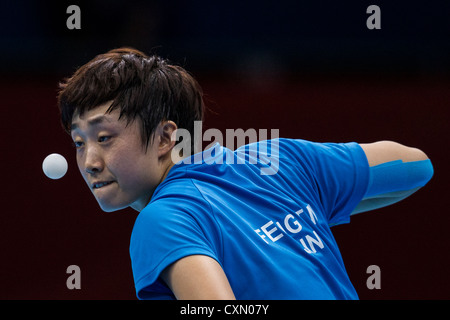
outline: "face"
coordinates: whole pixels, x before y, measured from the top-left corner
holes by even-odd
[[[137,120],[127,124],[126,120],[119,120],[119,110],[115,110],[110,113],[106,112],[112,101],[84,113],[81,117],[75,113],[73,118],[71,135],[75,145],[77,162],[80,172],[102,209],[108,212],[119,210],[130,206],[140,212],[148,203],[156,187],[164,178],[171,166],[160,147],[160,138],[155,132],[155,140],[151,139],[147,151],[142,143],[140,131],[140,124]]]

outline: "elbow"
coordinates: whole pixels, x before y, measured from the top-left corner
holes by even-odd
[[[397,142],[391,141],[379,141],[380,145],[393,155],[396,159],[400,159],[404,162],[420,161],[425,160],[429,160],[429,158],[425,152],[418,148],[406,146]]]
[[[432,178],[434,174],[434,169],[432,164],[430,160],[428,158],[424,160],[420,160],[416,162],[415,161],[416,166],[415,170],[417,171],[416,174],[418,176],[417,180],[419,181],[418,186],[418,187],[422,187],[426,185]]]
[[[403,153],[402,161],[408,165],[410,162],[409,169],[409,175],[416,184],[417,187],[422,187],[426,185],[430,181],[434,174],[434,169],[431,161],[426,153],[420,149],[412,147],[401,146],[406,149]]]
[[[415,160],[409,160],[412,161],[418,161],[429,160],[429,157],[421,150],[417,148],[409,148],[411,149],[410,152],[411,153],[410,157],[411,157]]]
[[[409,151],[403,160],[403,162],[411,162],[411,169],[415,172],[410,174],[416,181],[418,187],[422,187],[426,185],[432,178],[434,174],[434,169],[431,161],[425,152],[417,148],[409,147]]]
[[[410,194],[425,186],[431,179],[434,173],[433,167],[430,160],[426,159],[427,160],[421,160],[405,162],[399,160],[385,163],[370,168],[369,170],[370,177],[368,186],[364,198],[371,198],[375,196],[380,197],[386,197],[390,198],[394,197],[402,196],[404,191],[412,191]]]
[[[379,158],[372,162],[379,162],[370,167],[370,181],[366,196],[373,196],[393,192],[405,191],[420,188],[424,186],[430,181],[434,174],[434,169],[431,161],[425,153],[419,149],[405,146],[394,142],[384,141],[379,143],[380,148],[384,153],[384,155],[388,154],[382,163]]]

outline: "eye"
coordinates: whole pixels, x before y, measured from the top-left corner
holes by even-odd
[[[83,142],[81,141],[74,141],[73,143],[74,147],[78,149],[83,146]]]
[[[101,136],[98,138],[98,142],[104,142],[108,141],[111,137],[112,136]]]

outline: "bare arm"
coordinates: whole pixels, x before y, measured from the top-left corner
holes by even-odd
[[[397,160],[402,160],[403,162],[407,162],[424,160],[428,159],[427,155],[419,149],[405,146],[396,142],[390,141],[380,141],[374,143],[364,144],[360,144],[365,153],[369,163],[370,167],[378,165],[387,162]]]
[[[423,160],[429,160],[426,154],[422,151],[416,148],[411,148],[395,142],[389,141],[382,141],[368,144],[360,144],[366,155],[370,167],[373,167],[391,162],[391,161],[400,160],[404,163],[418,163],[417,168],[421,171],[411,176],[400,173],[394,179],[403,179],[412,183],[420,183],[427,182],[431,177],[433,173],[431,162]],[[413,186],[413,187],[375,195],[366,197],[361,201],[352,213],[353,214],[373,210],[387,206],[402,200],[414,193],[421,187]],[[371,170],[371,174],[380,171]],[[389,176],[390,182],[395,177]],[[408,166],[410,171],[411,166]]]
[[[227,278],[223,270],[218,262],[210,257],[202,255],[192,255],[181,259],[169,266],[162,272],[161,277],[173,292],[177,299],[184,300],[234,300],[235,297]]]

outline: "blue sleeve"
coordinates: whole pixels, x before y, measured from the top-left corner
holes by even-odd
[[[355,142],[347,143],[317,143],[301,140],[289,140],[281,143],[288,143],[288,152],[284,155],[281,154],[282,150],[280,147],[280,166],[283,157],[288,157],[304,170],[309,183],[322,207],[329,225],[335,225],[343,223],[348,223],[350,219],[350,214],[357,205],[362,199],[367,189],[369,180],[369,165],[365,154],[361,147]],[[306,183],[299,179],[298,183]]]
[[[217,242],[217,232],[212,221],[198,221],[204,219],[210,219],[211,215],[207,213],[208,206],[203,203],[201,197],[190,196],[190,185],[179,190],[172,188],[178,194],[176,198],[169,195],[153,201],[141,212],[136,220],[133,230],[130,243],[130,254],[135,285],[138,299],[174,299],[172,292],[159,278],[161,272],[169,265],[184,257],[191,255],[207,255],[218,261]]]
[[[368,198],[393,192],[409,190],[422,187],[432,178],[434,171],[430,159],[417,161],[405,162],[401,160],[397,160],[370,167],[370,178],[368,188],[364,198]]]

